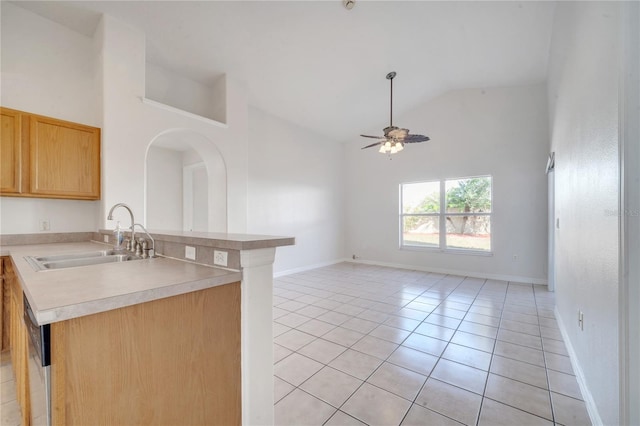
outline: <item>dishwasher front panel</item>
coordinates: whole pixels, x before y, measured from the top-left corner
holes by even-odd
[[[31,425],[40,426],[51,426],[51,419],[50,376],[50,325],[38,326],[26,296],[24,298],[24,314],[23,318],[28,334],[28,370],[31,416]]]
[[[30,399],[31,417],[31,425],[40,426],[47,426],[51,425],[49,408],[50,404],[50,398],[49,394],[50,386],[50,366],[43,367],[37,352],[37,348],[33,344],[32,340],[29,338],[29,352],[28,367]]]

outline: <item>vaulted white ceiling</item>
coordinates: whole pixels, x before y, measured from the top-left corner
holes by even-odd
[[[389,119],[389,86],[385,76],[390,70],[398,73],[394,83],[394,118],[450,89],[522,85],[546,80],[547,64],[555,3],[551,2],[415,1],[358,1],[352,10],[345,9],[341,0],[326,1],[186,1],[14,2],[20,6],[88,35],[93,33],[101,13],[109,14],[143,31],[147,37],[147,58],[151,62],[205,83],[225,74],[246,84],[251,105],[339,141],[360,142],[358,135],[363,132],[381,134]],[[415,133],[429,133],[425,129],[411,129]]]

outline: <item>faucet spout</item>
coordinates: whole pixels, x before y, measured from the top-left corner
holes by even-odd
[[[127,205],[123,203],[118,203],[113,206],[110,210],[107,217],[107,220],[113,220],[113,212],[116,208],[121,207],[126,209],[129,213],[131,221],[131,227],[130,225],[131,232],[131,236],[132,248],[135,244],[135,225],[134,227],[135,222],[133,213],[130,207]]]

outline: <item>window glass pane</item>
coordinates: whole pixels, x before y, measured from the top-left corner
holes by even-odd
[[[439,217],[435,216],[403,216],[403,239],[402,244],[406,245],[426,247],[439,247]]]
[[[459,216],[446,216],[446,247],[451,248],[468,249],[486,251],[491,251],[491,239],[490,216],[486,215],[479,215]]]
[[[446,191],[446,213],[470,213],[491,212],[491,177],[478,177],[476,178],[447,180],[445,185]]]
[[[406,214],[425,213],[440,213],[440,183],[436,181],[434,182],[428,182],[405,184],[402,185],[402,213]]]

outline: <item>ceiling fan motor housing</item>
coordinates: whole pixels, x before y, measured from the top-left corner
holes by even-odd
[[[409,130],[407,129],[399,128],[395,126],[391,126],[387,127],[383,130],[385,135],[385,137],[396,139],[404,139],[408,134]]]

